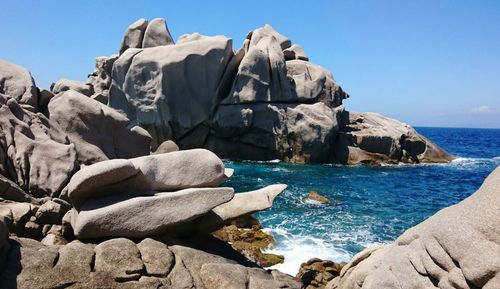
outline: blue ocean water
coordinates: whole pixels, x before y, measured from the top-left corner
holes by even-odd
[[[364,165],[348,166],[328,164],[322,165],[309,165],[291,164],[274,161],[264,163],[226,161],[226,167],[235,168],[235,174],[226,184],[234,187],[239,191],[253,190],[273,183],[284,183],[289,186],[275,201],[273,208],[257,214],[265,230],[273,234],[278,243],[271,251],[285,256],[285,263],[275,267],[292,275],[296,273],[301,263],[312,257],[316,257],[338,261],[348,261],[352,256],[368,246],[391,242],[408,228],[417,224],[443,208],[459,202],[474,192],[481,184],[487,175],[500,165],[500,130],[487,129],[437,128],[422,128],[415,129],[458,158],[448,164],[393,165],[376,167]],[[310,190],[316,191],[332,200],[332,204],[324,205],[305,199]]]

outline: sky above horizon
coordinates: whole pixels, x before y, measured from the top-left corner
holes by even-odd
[[[197,32],[208,35],[225,35],[232,38],[234,49],[240,48],[246,33],[267,23],[305,49],[311,61],[331,70],[337,82],[352,96],[345,102],[347,110],[377,112],[416,126],[479,127],[500,128],[500,1],[490,0],[477,1],[427,0],[395,1],[391,0],[297,1],[139,1],[12,1],[0,0],[0,25],[3,29],[0,47],[0,59],[16,63],[29,69],[39,87],[46,87],[61,78],[84,81],[93,70],[95,56],[112,55],[118,51],[123,34],[128,25],[140,18],[164,17],[175,40],[182,34]]]

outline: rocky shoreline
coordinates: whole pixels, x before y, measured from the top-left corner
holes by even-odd
[[[362,252],[340,270],[341,265],[319,260],[306,261],[298,278],[276,271],[261,268],[282,261],[280,256],[267,254],[261,250],[273,243],[272,237],[262,232],[258,222],[249,217],[253,213],[271,208],[275,198],[287,187],[278,183],[253,191],[236,193],[234,188],[222,186],[234,172],[220,158],[264,160],[275,159],[301,163],[337,162],[347,164],[417,163],[450,161],[453,157],[403,123],[372,113],[355,113],[346,111],[343,102],[349,96],[337,83],[330,72],[310,62],[303,49],[267,25],[249,33],[241,49],[234,52],[231,39],[224,36],[183,35],[174,43],[164,19],[140,19],[127,29],[118,55],[96,59],[96,68],[86,83],[64,79],[55,82],[49,90],[38,88],[28,70],[0,59],[0,282],[2,289],[19,288],[299,288],[396,288],[402,282],[413,288],[499,288],[499,250],[500,174],[497,168],[477,193],[455,206],[443,210],[397,239],[394,244]],[[317,193],[313,198],[325,201]],[[453,230],[441,230],[452,225]]]

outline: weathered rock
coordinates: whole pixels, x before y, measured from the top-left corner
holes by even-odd
[[[141,258],[144,263],[147,274],[151,276],[161,277],[165,277],[169,274],[173,267],[175,263],[175,256],[168,248],[165,244],[159,241],[148,238],[140,242],[137,246],[140,251]]]
[[[172,139],[176,142],[193,129],[209,120],[217,102],[217,90],[227,64],[233,55],[231,39],[220,36],[216,36],[179,44],[143,49],[129,49],[120,56],[114,63],[112,76],[113,80],[110,90],[109,105],[125,113],[130,120],[140,125],[149,131],[153,138],[153,150],[164,140]]]
[[[288,48],[283,50],[283,51],[285,58],[287,61],[292,60],[299,59],[297,60],[309,61],[309,59],[304,50],[300,45],[294,44],[292,46]]]
[[[18,202],[27,202],[34,203],[37,201],[25,192],[14,182],[8,179],[1,175],[0,176],[0,198]]]
[[[167,232],[171,228],[190,221],[208,212],[215,207],[230,200],[234,196],[233,188],[193,188],[174,192],[156,193],[152,192],[148,194],[144,192],[140,197],[137,193],[121,194],[87,200],[81,207],[77,217],[72,216],[72,225],[75,236],[81,239],[85,238],[108,237],[142,237],[158,235]]]
[[[144,32],[144,36],[142,42],[142,48],[154,47],[174,44],[173,39],[168,29],[165,19],[159,18],[155,18],[148,24]]]
[[[291,41],[285,36],[277,32],[271,25],[267,24],[263,27],[259,28],[248,34],[247,39],[251,39],[250,40],[249,46],[251,47],[257,45],[261,40],[262,39],[268,37],[273,37],[276,39],[282,50],[285,49],[289,48],[291,45]]]
[[[26,109],[33,111],[37,111],[38,107],[38,91],[34,81],[29,71],[21,66],[2,60],[0,60],[0,97],[3,99],[13,99]],[[6,101],[2,101],[3,104]]]
[[[278,41],[274,36],[268,36],[262,38],[254,43],[245,54],[239,66],[233,85],[229,94],[221,103],[222,104],[254,103],[259,102],[284,102],[294,100],[291,84],[287,77],[287,69],[284,56]]]
[[[307,103],[314,102],[321,102],[330,107],[337,107],[341,105],[344,99],[348,99],[349,94],[345,93],[335,80],[330,72],[315,64],[299,60],[286,61],[287,71],[287,76],[291,81],[293,87],[292,92],[294,101]]]
[[[65,213],[71,209],[70,205],[64,201],[55,199],[56,200],[50,200],[42,204],[38,209],[35,215],[38,223],[43,224],[61,224],[61,221]]]
[[[112,239],[99,244],[95,248],[95,272],[110,272],[114,279],[119,282],[134,280],[138,280],[140,278],[144,265],[142,261],[140,252],[135,243],[125,238],[118,238],[116,239]]]
[[[9,249],[5,269],[0,272],[0,283],[3,289],[13,289],[44,288],[48,289],[65,288],[77,289],[90,288],[143,288],[147,289],[168,288],[204,289],[221,287],[213,283],[215,279],[220,284],[234,284],[239,275],[234,272],[242,272],[243,282],[241,289],[252,288],[256,289],[300,288],[301,284],[288,275],[273,271],[268,272],[248,262],[240,255],[222,242],[206,236],[196,239],[184,241],[169,239],[160,242],[147,239],[137,245],[128,239],[114,239],[102,242],[96,246],[75,241],[58,247],[44,245],[34,240],[18,238],[9,241],[11,248]],[[148,269],[148,260],[150,255],[142,253],[145,248],[151,253],[160,246],[174,254],[167,257],[170,261],[172,255],[175,259],[173,267],[165,276],[150,276]],[[154,262],[163,263],[163,254],[158,254]]]
[[[212,210],[221,220],[226,221],[238,217],[271,208],[274,200],[280,193],[286,189],[287,185],[281,184],[274,184],[261,189],[249,192],[235,194],[232,200],[226,203],[216,207]]]
[[[122,41],[119,53],[121,54],[129,48],[141,48],[143,41],[144,33],[148,25],[148,20],[141,18],[135,22],[130,25],[127,29],[122,40]]]
[[[73,90],[82,94],[88,97],[90,97],[94,92],[94,90],[91,84],[87,83],[83,83],[79,81],[65,79],[61,79],[51,85],[51,91],[53,94],[57,94],[68,90]]]
[[[118,57],[118,53],[113,55],[108,57],[97,57],[96,59],[94,71],[93,73],[89,75],[87,82],[91,84],[94,89],[94,93],[91,98],[100,102],[107,105],[109,98],[109,90],[111,85],[112,79],[111,75],[112,73],[112,68],[114,63]]]
[[[73,176],[68,186],[68,197],[77,208],[83,201],[89,198],[112,194],[118,194],[124,192],[174,191],[188,188],[217,186],[226,180],[223,163],[216,155],[207,150],[201,149],[197,149],[146,156],[127,160],[121,159],[106,161],[84,167]]]
[[[0,134],[1,145],[0,152],[0,173],[16,183],[24,191],[35,197],[46,196],[57,196],[65,185],[78,166],[76,159],[76,151],[74,145],[70,144],[65,134],[55,125],[40,113],[34,113],[21,107],[14,98],[6,99],[0,95],[0,126],[2,130]]]
[[[155,154],[159,154],[172,152],[179,151],[179,148],[176,143],[170,140],[167,140],[160,144],[154,153]]]
[[[336,161],[347,164],[368,163],[372,164],[405,162],[410,163],[445,162],[451,161],[454,157],[443,150],[418,133],[410,126],[393,119],[387,118],[375,113],[363,113],[345,112],[343,116],[345,124],[338,135],[335,144],[334,152]]]
[[[54,96],[54,95],[51,91],[44,89],[40,89],[38,103],[38,108],[40,112],[44,112],[46,110],[47,106],[50,101]]]
[[[331,261],[318,259],[319,258],[312,258],[306,262],[301,264],[300,269],[296,276],[298,279],[302,280],[304,289],[323,289],[331,280],[339,275],[341,270],[345,263],[339,264]]]
[[[500,222],[500,166],[487,178],[477,192],[456,205],[441,210],[420,224],[411,228],[401,235],[394,243],[376,248],[367,249],[356,255],[342,270],[340,276],[329,283],[327,288],[337,288],[341,289],[354,288],[400,288],[402,283],[408,288],[500,288]]]
[[[151,138],[145,130],[137,126],[131,126],[128,119],[116,111],[75,91],[70,90],[59,94],[51,100],[48,106],[48,113],[50,120],[56,123],[67,133],[70,140],[76,147],[79,162],[87,165],[101,161],[118,158],[129,158],[141,156],[149,154]]]
[[[216,138],[210,138],[205,146],[223,158],[252,159],[257,160],[282,159],[297,162],[328,162],[332,151],[335,133],[339,128],[338,119],[343,109],[343,105],[333,109],[320,102],[313,104],[286,105],[282,104],[264,104],[228,105],[220,106],[214,118],[214,129]],[[223,139],[230,141],[226,144]]]

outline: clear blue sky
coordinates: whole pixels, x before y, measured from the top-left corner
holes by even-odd
[[[17,63],[30,69],[38,85],[44,87],[62,77],[84,81],[93,68],[94,57],[102,55],[110,55],[118,50],[123,33],[127,26],[138,18],[165,17],[174,39],[185,33],[198,32],[209,35],[223,34],[233,38],[235,48],[239,48],[247,32],[268,22],[294,42],[302,45],[312,61],[332,71],[336,79],[352,96],[345,102],[350,111],[374,111],[419,126],[500,127],[500,0],[466,1],[437,0],[377,1],[346,0],[342,1],[196,1],[65,1],[12,1],[0,0],[0,25],[2,29],[0,45],[0,58]]]

